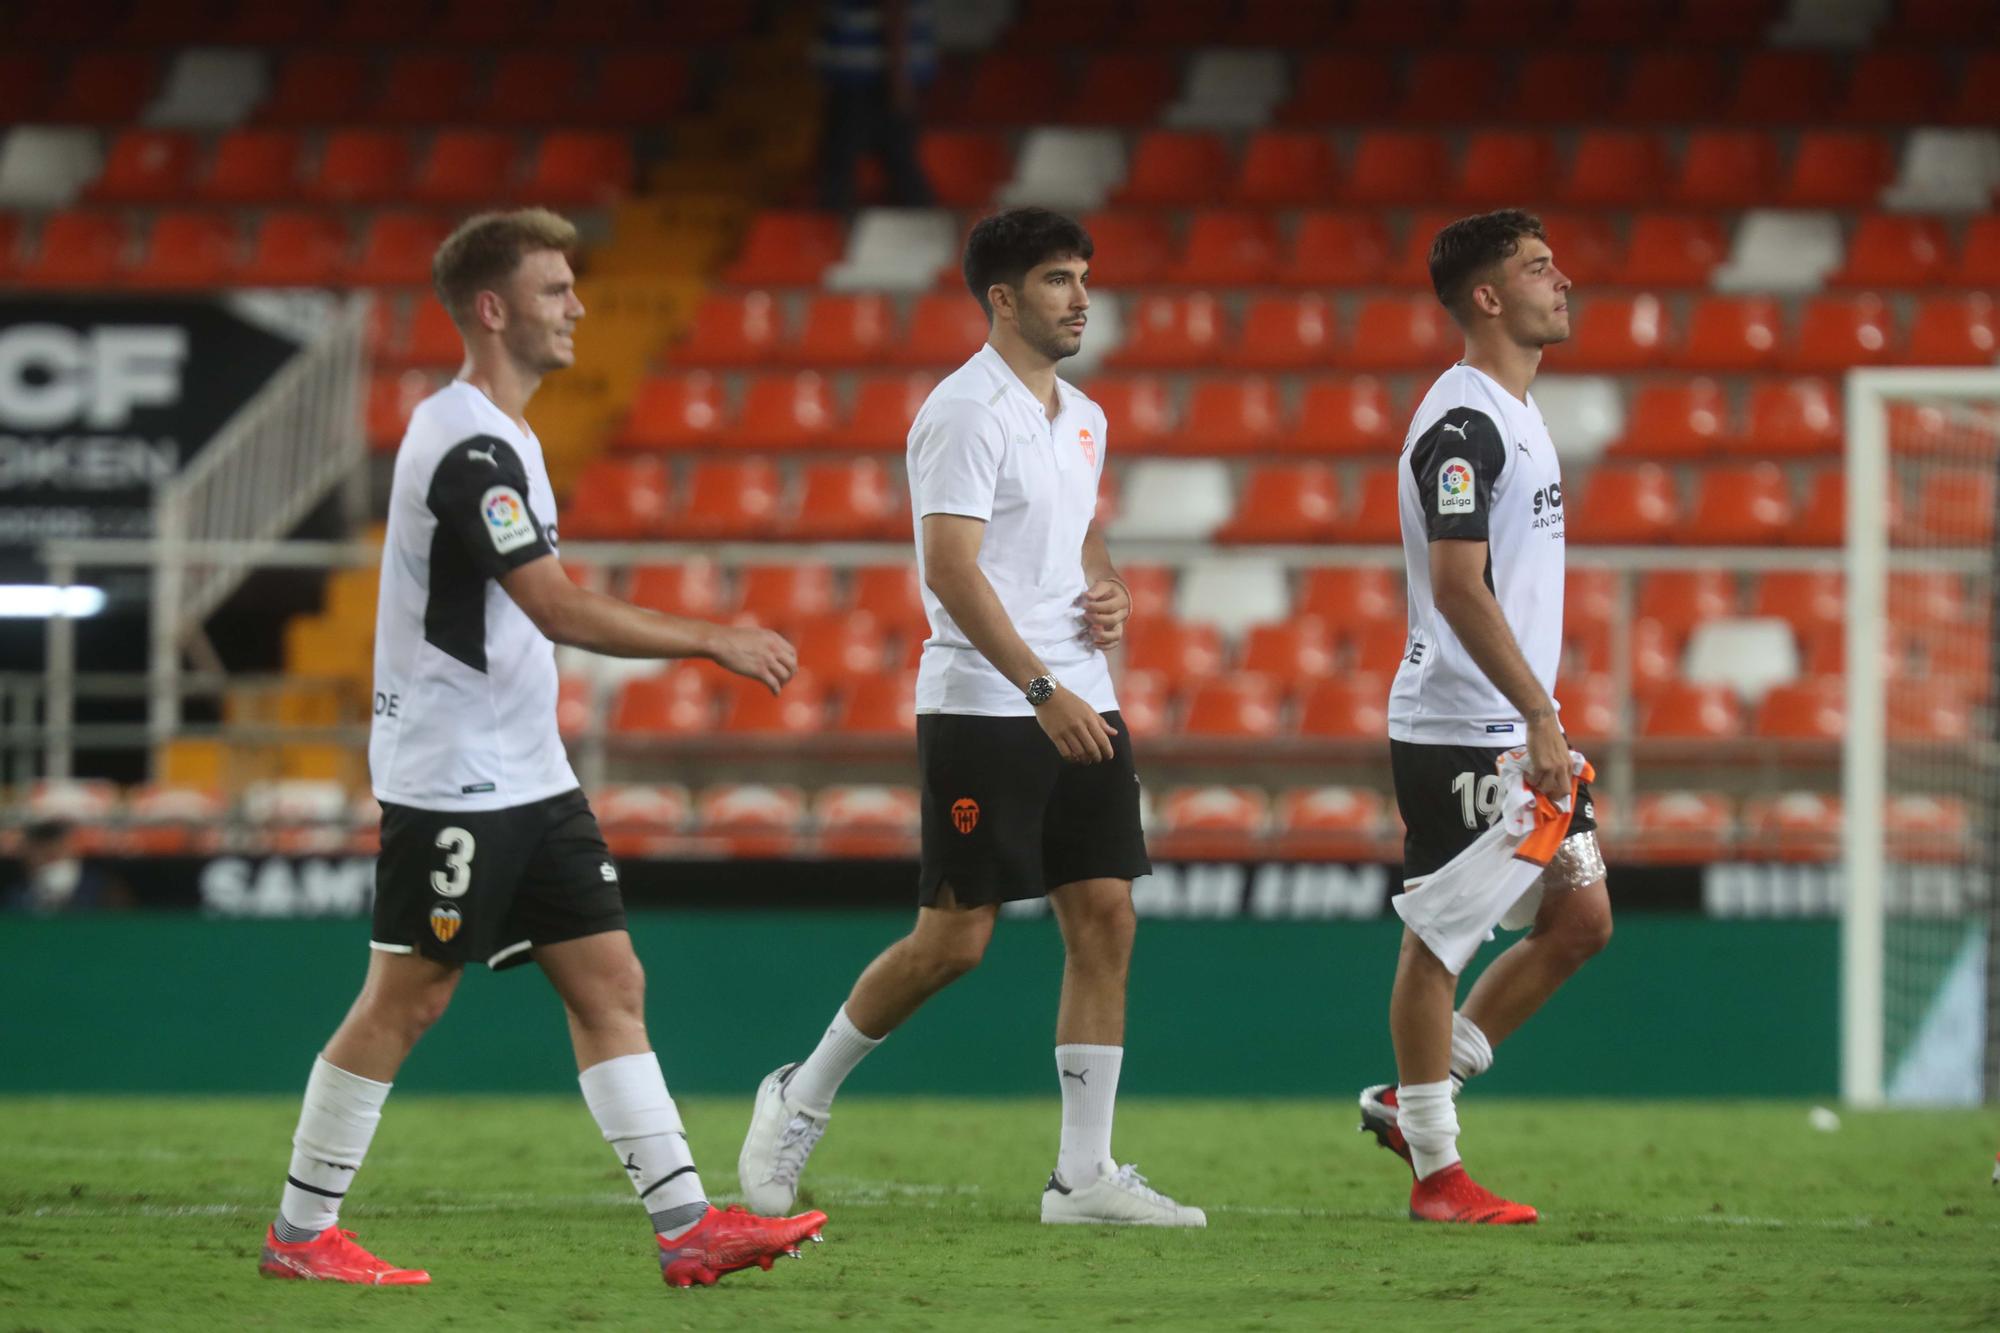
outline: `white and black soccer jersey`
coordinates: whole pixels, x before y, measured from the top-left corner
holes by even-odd
[[[1487,581],[1527,662],[1546,690],[1553,691],[1560,658],[1564,607],[1565,537],[1560,465],[1552,440],[1533,399],[1518,401],[1487,374],[1462,364],[1445,372],[1430,389],[1415,414],[1401,455],[1398,480],[1400,522],[1407,574],[1409,636],[1391,693],[1388,731],[1393,740],[1434,745],[1508,747],[1525,740],[1526,726],[1518,711],[1482,672],[1434,605],[1428,545],[1435,540],[1485,541],[1488,545]]]
[[[486,811],[536,802],[579,786],[556,727],[558,680],[553,645],[497,583],[499,576],[556,550],[556,510],[539,442],[474,386],[457,380],[416,407],[396,458],[380,581],[370,766],[374,794],[381,802],[435,811]]]

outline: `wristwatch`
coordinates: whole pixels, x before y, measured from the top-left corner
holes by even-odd
[[[1048,702],[1053,698],[1058,683],[1052,675],[1045,674],[1032,679],[1026,686],[1025,695],[1030,704],[1037,707]]]

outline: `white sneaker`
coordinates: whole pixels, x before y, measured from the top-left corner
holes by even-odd
[[[1205,1228],[1207,1219],[1201,1208],[1183,1205],[1150,1188],[1132,1164],[1116,1166],[1106,1163],[1093,1183],[1068,1188],[1053,1171],[1042,1195],[1041,1220],[1044,1224],[1086,1224],[1137,1225]]]
[[[771,1216],[789,1216],[797,1195],[799,1179],[809,1156],[825,1131],[830,1115],[811,1112],[787,1102],[784,1095],[786,1081],[798,1066],[794,1062],[772,1072],[761,1082],[754,1102],[752,1119],[739,1158],[739,1183],[747,1206],[755,1213]]]

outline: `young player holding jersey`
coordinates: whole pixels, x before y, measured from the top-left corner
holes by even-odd
[[[1529,390],[1545,347],[1569,337],[1568,279],[1558,268],[1538,218],[1510,210],[1459,220],[1437,234],[1428,261],[1437,296],[1465,332],[1465,358],[1439,378],[1418,407],[1400,458],[1399,505],[1407,575],[1409,639],[1390,694],[1389,729],[1394,786],[1405,825],[1405,889],[1417,888],[1478,837],[1497,809],[1499,756],[1525,748],[1530,786],[1554,799],[1571,797],[1571,762],[1553,694],[1562,641],[1565,555],[1563,495],[1558,456]],[[1399,1083],[1362,1092],[1362,1127],[1413,1165],[1412,1215],[1423,1220],[1505,1224],[1536,1221],[1535,1209],[1496,1197],[1470,1179],[1458,1157],[1455,1094],[1464,1081],[1490,1067],[1494,1050],[1610,939],[1611,914],[1588,785],[1578,790],[1569,835],[1529,894],[1540,894],[1530,933],[1493,961],[1455,1013],[1456,978],[1412,931],[1404,934],[1389,1012]]]

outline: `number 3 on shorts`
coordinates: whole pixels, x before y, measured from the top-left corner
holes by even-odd
[[[464,895],[469,889],[471,864],[475,851],[475,841],[470,831],[457,827],[447,827],[438,834],[435,845],[446,851],[445,870],[431,872],[430,881],[435,892],[442,896],[455,899]]]

